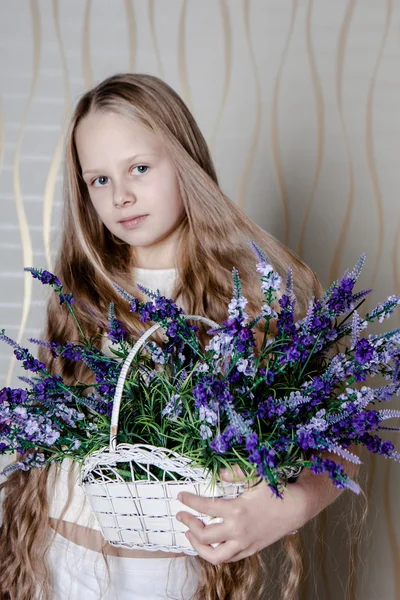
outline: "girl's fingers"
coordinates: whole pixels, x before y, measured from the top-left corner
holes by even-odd
[[[250,550],[243,550],[239,552],[231,557],[227,562],[237,562],[246,558],[255,553]]]
[[[224,525],[219,523],[211,523],[206,525],[199,519],[188,513],[184,512],[182,513],[178,513],[180,518],[178,520],[186,525],[190,531],[200,543],[207,545],[220,543],[226,541],[227,536]]]
[[[240,549],[235,541],[230,541],[219,544],[215,549],[212,546],[203,544],[197,540],[195,536],[189,531],[185,534],[197,554],[202,558],[215,565],[230,561],[232,557],[237,555]]]
[[[223,518],[230,513],[229,508],[227,505],[231,501],[220,498],[210,498],[189,493],[190,492],[180,492],[177,498],[180,502],[193,509],[199,513],[215,517],[221,517]]]
[[[220,474],[221,478],[222,479],[227,482],[237,482],[245,479],[245,475],[241,469],[237,464],[236,464],[229,468],[225,468],[220,470]]]

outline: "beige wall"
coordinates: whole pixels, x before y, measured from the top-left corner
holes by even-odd
[[[147,0],[70,0],[62,2],[46,0],[1,1],[0,8],[0,327],[21,340],[39,335],[43,317],[43,290],[22,272],[23,266],[52,267],[56,247],[61,194],[60,164],[63,124],[81,92],[113,72],[130,70],[160,75],[179,92],[192,110],[210,144],[223,190],[261,225],[302,255],[317,273],[325,287],[365,251],[368,257],[359,285],[374,288],[372,300],[378,302],[391,293],[399,293],[400,76],[398,0]],[[356,581],[350,586],[348,598],[391,600],[400,597],[400,518],[398,510],[400,467],[378,459],[372,463],[369,495],[368,540],[352,552],[360,554]],[[313,562],[320,579],[316,591],[310,583],[303,587],[302,599],[340,600],[345,597],[347,548],[342,544],[343,513],[347,499],[333,507],[320,531]],[[17,382],[18,373],[7,346],[0,347],[0,385]]]

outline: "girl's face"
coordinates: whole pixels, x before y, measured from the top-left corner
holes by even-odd
[[[75,141],[83,178],[86,183],[92,203],[99,217],[107,229],[118,238],[135,247],[137,266],[147,268],[175,268],[175,256],[179,233],[179,226],[184,216],[184,210],[174,166],[159,138],[141,124],[123,116],[110,112],[105,113],[93,112],[84,118],[76,128]],[[133,220],[137,217],[143,217],[138,220]]]

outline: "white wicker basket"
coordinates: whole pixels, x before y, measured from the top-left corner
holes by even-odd
[[[244,491],[244,484],[222,483],[212,486],[210,478],[204,470],[190,466],[190,459],[166,449],[143,444],[117,444],[118,422],[122,392],[127,373],[133,359],[148,339],[161,325],[156,323],[144,333],[131,350],[122,367],[116,388],[111,421],[110,442],[109,447],[105,447],[89,455],[82,467],[80,481],[87,499],[105,539],[113,546],[154,551],[158,550],[196,555],[185,534],[187,527],[176,520],[176,513],[180,510],[185,510],[200,518],[207,524],[210,520],[219,521],[206,515],[202,515],[179,502],[176,495],[181,491],[188,491],[198,495],[229,498],[234,498]],[[128,463],[130,467],[130,481],[125,481],[116,469],[118,463]],[[184,319],[201,320],[212,327],[218,327],[217,323],[201,316],[185,315]],[[151,471],[151,466],[160,468],[164,474],[163,480],[158,480]],[[135,472],[139,466],[147,474],[145,479],[135,480]],[[173,480],[164,480],[167,473]]]

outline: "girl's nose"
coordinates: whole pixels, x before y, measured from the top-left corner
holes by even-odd
[[[135,203],[136,201],[135,195],[131,193],[127,193],[121,196],[115,195],[113,199],[113,203],[114,207],[119,208],[121,208],[125,206],[128,206]]]

